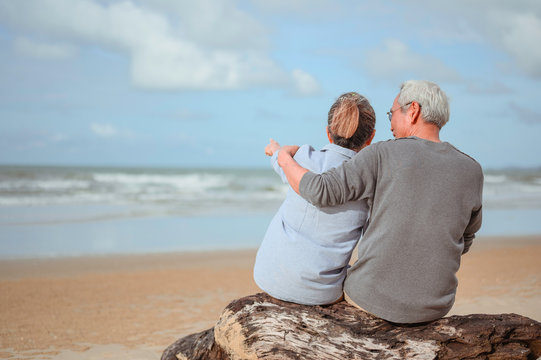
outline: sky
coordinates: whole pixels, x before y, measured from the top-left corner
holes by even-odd
[[[476,159],[486,170],[510,167],[541,167],[541,45],[541,2],[537,0],[459,0],[448,2],[421,0],[402,1],[264,0],[200,0],[196,1],[168,0],[0,0],[0,164],[183,167],[268,167],[264,149],[270,137],[283,144],[310,144],[319,149],[327,143],[325,132],[328,109],[340,94],[354,90],[368,97],[377,114],[375,142],[392,139],[387,113],[404,80],[421,79],[437,82],[450,98],[451,116],[440,137]]]

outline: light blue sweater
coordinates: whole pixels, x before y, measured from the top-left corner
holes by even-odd
[[[254,270],[254,280],[260,288],[272,296],[282,300],[303,304],[316,305],[332,303],[341,297],[343,292],[342,288],[348,264],[353,250],[359,239],[368,214],[368,205],[363,201],[353,201],[339,206],[318,208],[309,203],[289,188],[285,200],[270,224],[257,254]],[[333,144],[329,144],[318,152],[308,145],[302,146],[295,155],[295,160],[302,166],[316,173],[320,173],[340,165],[344,161],[353,157],[356,152]],[[271,160],[274,169],[281,176],[283,181],[287,183],[285,175],[278,165],[276,152]]]

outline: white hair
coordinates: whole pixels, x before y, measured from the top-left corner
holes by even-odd
[[[436,83],[423,80],[409,80],[401,84],[400,93],[398,97],[398,105],[403,106],[414,101],[418,103],[421,107],[421,115],[425,122],[432,123],[441,128],[448,122],[450,114],[448,99],[446,95]]]

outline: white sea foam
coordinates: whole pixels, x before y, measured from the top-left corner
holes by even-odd
[[[231,180],[230,176],[211,174],[200,174],[196,173],[177,175],[161,175],[139,174],[108,173],[104,174],[93,174],[94,180],[100,183],[106,183],[138,188],[142,187],[163,186],[168,186],[186,192],[193,191],[200,192],[210,188],[223,186]]]
[[[492,175],[488,174],[484,176],[484,179],[485,183],[489,184],[494,183],[503,183],[508,180],[507,176],[503,175]]]
[[[60,190],[83,189],[90,187],[90,182],[86,181],[78,180],[45,179],[44,179],[40,180],[24,180],[6,181],[0,182],[0,190],[13,190],[22,189],[45,190]]]
[[[149,205],[167,207],[168,213],[177,209],[183,213],[191,211],[204,212],[225,211],[232,209],[249,212],[259,209],[275,209],[284,198],[288,188],[272,170],[195,170],[169,169],[165,170],[145,169],[96,169],[60,168],[12,168],[0,167],[0,206],[23,206],[61,204],[70,204]],[[484,207],[490,209],[541,208],[541,170],[526,171],[493,171],[485,173],[484,198]]]
[[[484,207],[490,209],[516,209],[541,208],[541,184],[540,177],[535,174],[520,172],[510,172],[506,174],[491,174],[485,175],[485,182],[483,192]]]
[[[270,220],[284,198],[289,187],[271,170],[213,170],[159,169],[8,167],[0,167],[0,241],[0,256],[45,256],[50,253],[58,254],[135,251],[140,247],[141,251],[165,251],[169,249],[218,248],[225,246],[257,246]],[[493,171],[485,173],[483,234],[540,234],[539,215],[541,211],[541,169],[528,171]],[[112,242],[108,248],[102,243],[106,240]]]
[[[268,207],[267,203],[279,203],[283,198],[287,188],[271,170],[266,171],[258,170],[199,170],[195,171],[177,170],[156,170],[152,169],[104,171],[100,169],[24,168],[24,170],[0,167],[0,206],[31,206],[63,204],[93,204],[100,203],[107,204],[158,205],[181,209],[185,213],[190,207],[200,212],[221,210],[229,208],[250,210]]]

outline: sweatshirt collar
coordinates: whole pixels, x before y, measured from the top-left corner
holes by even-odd
[[[353,150],[342,147],[335,144],[329,143],[331,144],[328,144],[322,148],[322,151],[333,151],[348,157],[349,158],[355,157],[354,156],[358,153],[354,151]]]

